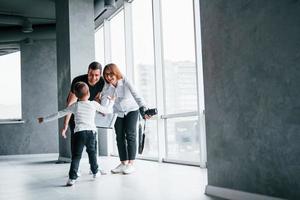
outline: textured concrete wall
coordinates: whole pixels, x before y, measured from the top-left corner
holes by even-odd
[[[300,1],[296,0],[277,1],[271,0],[242,0],[238,1],[218,0],[200,0],[201,12],[205,97],[208,158],[208,184],[216,186],[279,197],[291,199],[300,199],[300,75]]]
[[[23,119],[27,122],[23,124],[12,124],[0,125],[0,139],[1,143],[0,148],[0,155],[43,153],[54,153],[58,152],[58,138],[57,134],[58,126],[56,121],[41,125],[36,122],[35,118],[42,115],[50,114],[57,110],[57,85],[56,52],[56,47],[55,40],[35,41],[32,45],[21,45],[21,72],[22,104],[22,111]]]
[[[87,73],[89,64],[94,61],[95,57],[94,28],[95,28],[94,21],[94,0],[69,0],[69,17],[70,27],[69,31],[70,37],[70,46],[71,68],[71,78]]]

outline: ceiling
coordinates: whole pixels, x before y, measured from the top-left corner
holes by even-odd
[[[33,25],[40,24],[48,24],[55,23],[55,0],[0,0],[0,15],[20,16],[28,18]],[[6,25],[0,24],[0,26],[8,26]]]
[[[56,21],[55,6],[55,0],[0,0],[0,56],[20,50],[20,42],[30,43],[34,42],[34,40],[50,38],[55,38],[55,25]],[[117,9],[121,7],[123,3],[123,0],[115,0],[115,5],[113,9],[110,7],[105,7],[105,2],[111,2],[114,0],[94,0],[95,26],[96,27],[103,23],[103,20],[107,18],[114,13]]]
[[[27,42],[29,41],[25,39],[28,35],[28,38],[33,37],[31,33],[23,33],[27,31],[23,28],[29,27],[29,32],[31,27],[33,27],[32,33],[34,33],[34,30],[42,24],[45,29],[45,25],[52,25],[52,30],[55,30],[55,0],[0,0],[0,55],[3,55],[14,52],[19,50],[21,41]],[[37,35],[38,31],[34,34]],[[27,24],[24,22],[30,22]]]

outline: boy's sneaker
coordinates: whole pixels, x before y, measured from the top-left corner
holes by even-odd
[[[123,171],[123,174],[130,174],[134,172],[135,172],[135,166],[134,168],[133,164],[127,164]]]
[[[74,179],[68,179],[67,184],[66,182],[66,186],[71,186],[75,184],[76,180]]]
[[[98,175],[97,176],[98,172],[97,174],[93,174],[93,178],[96,179]]]
[[[110,171],[115,174],[119,173],[123,173],[124,169],[125,169],[126,165],[125,165],[121,163],[122,164],[120,164],[115,168]]]
[[[94,179],[102,175],[101,174],[100,172],[95,173],[97,174],[93,174],[93,177]]]

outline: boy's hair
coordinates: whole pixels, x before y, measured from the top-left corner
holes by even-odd
[[[84,96],[88,94],[89,90],[88,85],[86,83],[79,81],[81,82],[77,82],[74,86],[74,88],[75,96],[80,99],[84,97]]]
[[[95,70],[100,69],[98,70],[102,71],[102,67],[100,63],[95,61],[91,63],[90,64],[88,68],[88,70]]]

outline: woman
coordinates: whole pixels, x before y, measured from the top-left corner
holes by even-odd
[[[129,174],[135,171],[133,164],[135,159],[137,146],[136,143],[137,128],[137,124],[139,117],[139,109],[144,119],[148,119],[151,117],[144,114],[145,108],[145,103],[142,97],[139,96],[135,89],[125,76],[123,76],[120,71],[116,64],[111,63],[105,66],[103,73],[104,78],[106,83],[102,92],[101,97],[101,104],[106,104],[106,100],[108,96],[115,96],[115,103],[113,109],[118,115],[115,125],[116,138],[119,156],[121,162],[116,168],[111,170],[112,173],[120,173]]]

